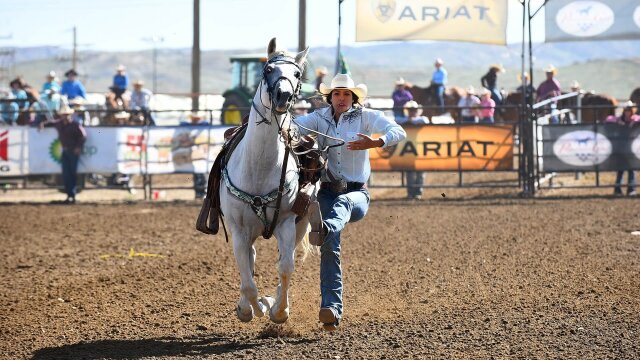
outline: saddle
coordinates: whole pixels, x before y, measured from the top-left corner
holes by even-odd
[[[218,233],[220,219],[222,222],[226,239],[228,243],[228,236],[221,211],[219,194],[223,169],[231,155],[246,133],[247,123],[243,120],[243,126],[227,129],[224,134],[225,142],[220,152],[217,156],[210,171],[206,194],[196,224],[196,229],[202,233],[214,235]],[[296,223],[305,216],[314,197],[314,184],[318,182],[326,163],[318,150],[317,143],[313,137],[307,135],[302,137],[295,145],[293,153],[300,171],[298,192],[291,210],[297,215]]]

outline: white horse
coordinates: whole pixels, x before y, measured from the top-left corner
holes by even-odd
[[[296,224],[296,215],[290,211],[298,190],[298,170],[295,159],[289,154],[285,160],[287,134],[291,119],[290,109],[299,90],[308,49],[294,56],[276,48],[275,38],[268,44],[268,59],[263,71],[263,78],[254,97],[245,135],[232,154],[223,172],[219,196],[222,212],[232,235],[234,253],[241,278],[240,297],[237,309],[237,316],[241,321],[248,322],[255,316],[262,317],[268,311],[272,322],[283,323],[289,318],[288,292],[294,268],[295,247],[302,242],[305,255],[309,248],[307,230],[309,221],[306,216]],[[260,297],[256,284],[253,278],[256,254],[254,243],[260,235],[269,236],[276,212],[278,188],[283,188],[277,219],[273,225],[273,233],[277,239],[279,252],[278,270],[280,279],[275,299],[268,297]],[[286,161],[286,170],[283,187],[280,181]]]

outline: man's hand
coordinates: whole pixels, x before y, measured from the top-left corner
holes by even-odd
[[[384,145],[384,141],[381,139],[374,139],[369,136],[364,134],[358,133],[357,135],[361,139],[353,141],[347,143],[347,149],[352,150],[366,150],[372,148],[380,147]]]

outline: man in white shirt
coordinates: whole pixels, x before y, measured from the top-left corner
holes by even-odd
[[[319,317],[325,329],[330,331],[336,329],[343,313],[342,296],[342,275],[340,263],[340,235],[347,223],[358,221],[364,217],[368,209],[370,198],[366,185],[371,172],[368,149],[395,145],[406,137],[405,131],[391,119],[386,118],[382,112],[362,107],[367,94],[367,87],[361,83],[356,87],[350,76],[345,74],[338,74],[333,78],[330,88],[322,83],[318,89],[331,106],[318,109],[309,115],[298,117],[295,121],[301,133],[306,134],[315,131],[319,133],[318,140],[320,148],[340,143],[321,134],[344,140],[342,145],[328,149],[327,169],[321,180],[321,186],[318,196],[320,211],[322,219],[315,219],[317,212],[311,211],[311,224],[322,224],[321,228],[314,228],[310,236],[310,241],[315,245],[321,245],[321,264],[320,269],[322,302]],[[373,138],[372,134],[382,134]]]
[[[151,115],[149,106],[152,95],[153,95],[151,91],[145,88],[143,88],[144,82],[140,80],[136,80],[133,85],[133,90],[130,97],[129,105],[133,116],[137,113],[142,113],[146,122],[150,125],[155,125],[154,119]]]

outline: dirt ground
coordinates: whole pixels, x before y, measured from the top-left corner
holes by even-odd
[[[99,201],[87,193],[80,194],[77,206],[49,205],[46,193],[26,203],[10,202],[16,195],[0,196],[0,359],[63,359],[284,358],[342,359],[453,358],[639,358],[640,352],[640,237],[631,233],[640,230],[640,198],[610,198],[610,190],[560,197],[556,193],[533,199],[521,199],[509,192],[492,192],[490,196],[465,190],[432,190],[420,201],[404,201],[402,190],[375,191],[369,213],[363,221],[348,225],[343,236],[343,263],[345,287],[345,317],[338,332],[324,333],[316,319],[319,302],[319,256],[309,256],[303,263],[298,258],[291,296],[291,317],[284,325],[272,325],[266,317],[242,324],[234,315],[239,293],[239,280],[231,245],[221,236],[200,235],[193,227],[201,203],[189,200],[150,202],[121,200]],[[261,294],[273,294],[277,284],[275,240],[258,240],[256,278]]]

